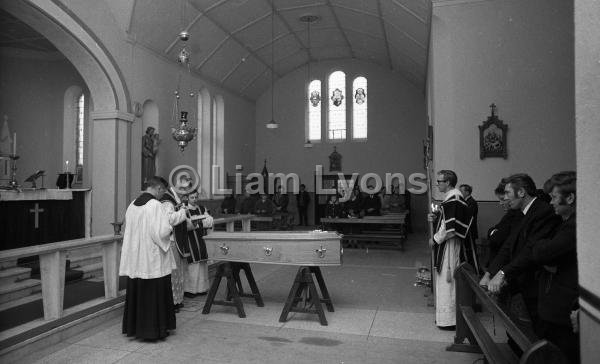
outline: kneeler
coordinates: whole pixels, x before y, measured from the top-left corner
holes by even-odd
[[[258,307],[263,307],[264,303],[260,294],[251,270],[249,263],[242,263],[226,262],[219,265],[215,276],[210,288],[202,313],[207,315],[210,311],[212,305],[220,305],[236,307],[239,318],[245,318],[246,316],[241,299],[241,297],[249,297],[254,298]],[[216,295],[222,278],[226,278],[227,290],[225,301],[215,300]],[[252,293],[244,293],[240,277],[240,270],[244,271]]]
[[[280,317],[279,322],[286,322],[289,312],[296,312],[317,314],[321,325],[326,326],[328,325],[321,303],[325,304],[329,312],[335,312],[319,266],[312,266],[310,267],[304,266],[299,268],[296,277],[289,294]],[[323,298],[320,298],[313,277],[313,273],[318,282]],[[297,307],[301,301],[304,301],[304,307]],[[307,303],[311,304],[307,309],[306,305]]]

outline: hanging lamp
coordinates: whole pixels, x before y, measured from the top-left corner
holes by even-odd
[[[271,120],[265,125],[269,129],[276,129],[280,126],[278,124],[274,119],[274,96],[275,92],[274,87],[274,40],[275,42],[274,35],[274,13],[275,9],[274,7],[274,3],[272,0],[271,4],[272,8],[271,17],[271,35],[272,41],[271,46],[272,50],[271,59]]]
[[[179,100],[180,102],[180,90],[181,73],[179,73],[178,79],[177,88],[174,92],[174,103],[172,117],[174,123],[178,123],[179,125],[171,128],[172,136],[175,141],[176,141],[181,152],[183,152],[188,143],[192,141],[197,134],[197,128],[190,127],[188,124],[188,112],[180,110]],[[190,81],[190,86],[189,97],[193,98],[195,95],[192,89],[191,82],[192,78],[190,64],[190,53],[186,47],[186,42],[190,39],[190,34],[186,28],[179,33],[179,39],[183,42],[184,46],[178,54],[177,59],[178,63],[187,68]],[[184,18],[186,9],[182,7],[182,17],[181,21],[182,27],[186,24]],[[184,2],[182,6],[186,6]]]

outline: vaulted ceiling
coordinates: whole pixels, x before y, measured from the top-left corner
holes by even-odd
[[[175,62],[184,46],[190,53],[190,70],[211,82],[246,98],[255,100],[270,87],[272,70],[276,79],[307,64],[328,60],[358,59],[374,63],[402,75],[423,91],[425,87],[431,18],[431,0],[133,0],[116,4],[128,15],[128,23],[125,27],[130,39]],[[55,47],[41,35],[2,9],[0,13],[0,24],[4,30],[0,37],[0,47],[24,48],[47,52],[58,53]],[[310,25],[310,44],[308,24],[299,20],[306,15],[318,16],[318,20]],[[191,35],[185,43],[179,39],[179,33],[186,29]]]
[[[420,89],[424,89],[428,54],[431,6],[430,0],[185,0],[174,1],[153,0],[135,0],[128,31],[137,42],[175,61],[184,45],[191,53],[190,68],[204,78],[245,97],[255,99],[269,87],[272,73],[278,78],[310,62],[329,60],[360,59],[374,63],[401,74]],[[300,21],[301,16],[314,15],[320,19],[310,25],[310,43],[307,23]],[[186,29],[191,34],[188,41],[182,42],[177,34]]]

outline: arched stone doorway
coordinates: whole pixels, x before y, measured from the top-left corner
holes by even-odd
[[[68,59],[81,75],[89,89],[93,104],[90,114],[93,136],[89,147],[90,151],[92,190],[92,225],[91,234],[96,235],[112,232],[111,222],[122,220],[129,196],[129,144],[130,124],[134,118],[131,112],[131,102],[124,78],[116,63],[100,41],[74,14],[57,1],[47,0],[35,1],[3,1],[0,6],[5,10],[34,29],[45,37]]]

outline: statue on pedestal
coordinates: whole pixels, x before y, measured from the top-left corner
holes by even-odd
[[[146,133],[142,138],[142,186],[143,189],[145,182],[156,175],[156,156],[158,152],[158,147],[160,143],[159,134],[155,133],[155,128],[150,126],[146,129]]]

